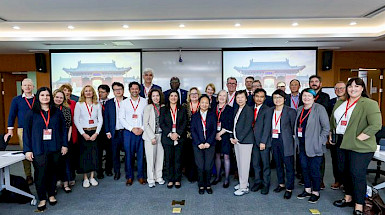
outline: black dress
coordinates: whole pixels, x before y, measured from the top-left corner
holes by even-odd
[[[219,121],[221,124],[221,128],[223,128],[229,131],[232,131],[234,122],[233,121],[233,113],[234,111],[232,106],[226,105],[224,110],[223,110],[219,119]],[[216,153],[219,153],[228,155],[230,154],[232,145],[230,141],[230,133],[226,132],[221,136],[222,140],[216,142]],[[220,110],[219,111],[215,110],[218,118]]]

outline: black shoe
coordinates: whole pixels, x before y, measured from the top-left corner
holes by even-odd
[[[363,212],[358,210],[354,210],[353,213],[353,215],[363,215],[364,213]]]
[[[121,173],[115,173],[114,178],[114,180],[119,180],[121,176]]]
[[[113,173],[111,171],[107,171],[109,172],[106,172],[106,175],[109,177],[113,176]]]
[[[179,184],[175,184],[175,188],[177,189],[181,188],[181,183],[179,181]]]
[[[199,190],[199,194],[202,195],[203,195],[205,191],[204,187],[200,187]]]
[[[312,196],[312,194],[307,192],[304,190],[304,191],[296,197],[299,199],[301,199],[308,198]]]
[[[173,187],[174,184],[172,182],[172,184],[168,183],[167,186],[168,189],[174,188]]]
[[[65,193],[71,193],[72,191],[73,190],[69,187],[71,186],[63,186],[63,189]]]
[[[290,199],[292,195],[292,193],[293,192],[289,191],[286,190],[284,195],[284,199]]]
[[[207,187],[206,190],[208,194],[212,194],[213,192],[212,188],[211,187]]]
[[[37,206],[37,212],[44,212],[42,211],[46,210],[46,204],[42,206]]]
[[[263,188],[261,190],[261,194],[266,195],[269,193],[269,187],[267,186],[263,186]]]
[[[300,186],[304,186],[304,179],[303,178],[301,179],[300,180],[298,183]]]
[[[52,206],[56,205],[57,204],[57,200],[53,201],[48,200],[49,204]]]
[[[314,194],[311,194],[311,196],[308,201],[310,203],[315,203],[319,200],[320,196],[318,194],[318,196]]]
[[[278,193],[286,189],[286,188],[279,185],[273,190],[273,191],[277,193]]]
[[[256,192],[261,189],[262,189],[263,185],[262,184],[258,184],[256,183],[251,187],[251,191],[254,192]]]
[[[223,182],[223,188],[228,188],[230,184],[228,180],[225,180],[224,184]]]
[[[97,179],[103,179],[104,178],[104,174],[102,173],[97,173]]]
[[[214,178],[216,179],[212,181],[211,184],[214,185],[218,184],[221,180],[221,177],[217,178]]]
[[[347,203],[345,199],[340,199],[342,200],[337,200],[333,202],[333,205],[337,207],[352,207],[354,206],[354,202],[352,201],[348,202]]]

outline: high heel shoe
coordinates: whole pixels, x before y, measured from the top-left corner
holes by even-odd
[[[223,184],[223,188],[228,188],[230,184],[229,180],[225,180]]]

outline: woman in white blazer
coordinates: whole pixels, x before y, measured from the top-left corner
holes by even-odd
[[[164,151],[161,142],[161,130],[159,120],[160,113],[160,109],[164,104],[164,97],[162,92],[158,89],[151,89],[148,95],[148,105],[145,107],[144,112],[143,120],[144,128],[143,137],[147,164],[147,181],[150,188],[155,187],[155,181],[162,186],[165,182],[162,177],[164,155]]]

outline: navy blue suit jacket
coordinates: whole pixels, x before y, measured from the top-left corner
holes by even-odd
[[[253,128],[254,132],[255,141],[256,145],[258,145],[259,146],[261,142],[264,130],[265,123],[264,120],[266,116],[265,113],[269,108],[267,105],[263,104],[260,108],[257,114],[257,116],[256,121]],[[266,147],[270,147],[268,146],[266,145]],[[253,108],[254,110],[254,107]]]
[[[215,138],[216,134],[216,124],[217,120],[216,115],[214,112],[210,111],[207,112],[206,119],[206,139],[204,136],[203,126],[202,124],[200,111],[199,111],[192,115],[191,120],[191,129],[192,141],[193,145],[197,146],[202,143],[208,143],[211,145],[209,146],[214,146],[216,142]]]
[[[180,104],[186,103],[187,101],[187,93],[189,92],[183,89],[180,89],[181,95],[179,95],[181,100],[181,103]],[[168,90],[162,93],[164,94],[166,103],[169,103],[168,96],[171,90],[171,89]]]
[[[143,84],[141,84],[140,87],[140,91],[139,95],[144,98],[145,98],[144,89],[145,89]],[[151,88],[152,89],[160,89],[158,90],[162,91],[162,88],[160,86],[153,84]]]
[[[104,123],[105,133],[111,133],[112,138],[114,138],[115,131],[116,125],[116,108],[114,100],[114,98],[110,99],[105,103],[104,117],[103,121]],[[123,97],[123,100],[127,98],[125,97]]]

